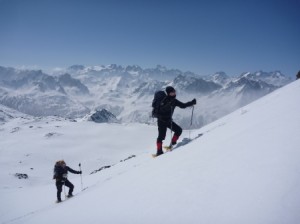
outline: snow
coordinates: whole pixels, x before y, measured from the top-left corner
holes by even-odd
[[[0,206],[0,223],[42,223],[49,224],[61,222],[76,223],[222,223],[277,224],[286,223],[293,224],[300,223],[300,199],[299,195],[300,179],[300,154],[298,136],[300,132],[299,100],[300,82],[296,81],[200,129],[183,132],[182,138],[204,134],[190,143],[155,159],[151,158],[151,153],[155,153],[155,143],[157,131],[155,126],[136,124],[97,124],[85,121],[77,122],[56,118],[26,119],[19,118],[11,120],[0,126],[0,196],[2,202]],[[83,185],[88,188],[81,192],[80,175],[69,174],[70,181],[74,183],[76,196],[60,204],[55,204],[56,188],[51,176],[55,160],[64,159],[70,167],[78,170],[78,163],[81,162],[83,171]],[[28,173],[29,179],[16,179],[15,173]],[[107,165],[114,165],[94,174],[90,172]],[[120,162],[132,155],[136,157]],[[50,133],[58,133],[49,137],[45,137]],[[19,128],[17,132],[10,133],[15,128]],[[165,144],[169,142],[169,134]]]

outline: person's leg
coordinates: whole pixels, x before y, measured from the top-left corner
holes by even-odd
[[[57,193],[57,201],[60,202],[61,202],[61,195],[63,183],[60,181],[56,181]]]
[[[167,123],[162,121],[158,120],[157,124],[158,126],[158,136],[156,144],[157,142],[157,155],[163,154],[162,146],[163,142],[164,138],[165,140],[167,129]]]
[[[68,188],[69,186],[69,189],[68,196],[72,196],[72,193],[74,189],[74,185],[67,179],[65,180],[65,184]]]
[[[173,137],[172,138],[172,142],[171,140],[172,145],[178,144],[177,143],[177,141],[180,136],[182,133],[182,128],[174,122],[172,120],[172,130],[174,133]],[[169,128],[171,128],[170,126]]]

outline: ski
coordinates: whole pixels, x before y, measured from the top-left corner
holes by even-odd
[[[199,134],[192,138],[183,138],[181,142],[180,141],[177,145],[173,146],[164,146],[163,148],[165,149],[165,153],[163,154],[170,152],[171,152],[176,149],[180,147],[188,144],[198,138],[202,136],[204,134],[202,133]],[[159,157],[155,154],[152,154],[153,159],[154,158]]]
[[[174,150],[178,148],[188,144],[198,138],[204,135],[202,134],[204,133],[201,133],[192,138],[183,138],[182,141],[181,141],[177,144],[174,146],[164,146],[164,148],[167,149],[165,150],[169,152]]]
[[[66,196],[66,198],[65,199],[60,201],[56,200],[55,203],[58,204],[59,204],[68,200],[79,194],[80,192],[77,193],[71,196]],[[84,187],[86,188],[83,188],[81,192],[86,190],[87,188],[88,190],[88,187]]]
[[[165,152],[164,153],[159,155],[153,154],[152,155],[153,158],[155,158],[170,152],[172,151],[172,147],[171,149],[166,149],[164,146]],[[168,147],[168,146],[167,145],[167,147]]]
[[[168,152],[172,151],[173,150],[173,146],[164,146],[163,148]]]
[[[55,203],[59,204],[68,200],[74,197],[74,195],[70,196],[66,196],[66,198],[65,199],[60,201],[56,200]]]
[[[167,152],[164,153],[159,155],[153,154],[152,155],[153,159],[154,158],[158,157],[167,153]]]

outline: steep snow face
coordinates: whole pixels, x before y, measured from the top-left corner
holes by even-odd
[[[299,208],[300,204],[299,193],[300,152],[298,147],[300,127],[300,106],[298,102],[300,87],[300,81],[296,81],[202,128],[183,133],[182,138],[201,136],[188,144],[155,159],[150,158],[155,146],[156,127],[141,125],[97,124],[90,122],[74,122],[63,121],[56,118],[25,123],[13,119],[1,127],[0,144],[0,176],[1,180],[0,195],[3,202],[0,206],[0,218],[2,223],[43,223],[47,224],[65,221],[73,223],[226,223],[257,223],[268,224],[281,223],[298,224],[300,219]],[[71,180],[75,185],[75,197],[60,204],[53,204],[56,194],[54,185],[51,181],[51,170],[55,160],[64,158],[71,167],[76,169],[80,161],[84,170],[83,179],[85,190],[81,192],[81,181],[79,176],[69,175]],[[22,172],[28,175],[28,179],[19,179],[13,175]],[[20,127],[19,131],[10,133],[12,127]],[[50,132],[58,134],[45,135]]]

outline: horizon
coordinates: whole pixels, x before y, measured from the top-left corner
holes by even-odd
[[[300,69],[300,46],[299,42],[300,36],[299,16],[300,0],[278,0],[248,1],[234,0],[225,2],[216,0],[210,1],[148,1],[126,0],[97,1],[43,0],[39,1],[1,0],[0,5],[0,49],[0,60],[2,65],[8,67],[35,67],[44,71],[53,68],[65,68],[75,64],[92,65],[104,65],[115,64],[123,66],[132,65],[137,65],[144,68],[152,68],[159,65],[184,71],[190,71],[196,74],[207,75],[222,71],[231,76],[237,75],[244,72],[265,71],[279,71],[289,77],[294,77]]]

